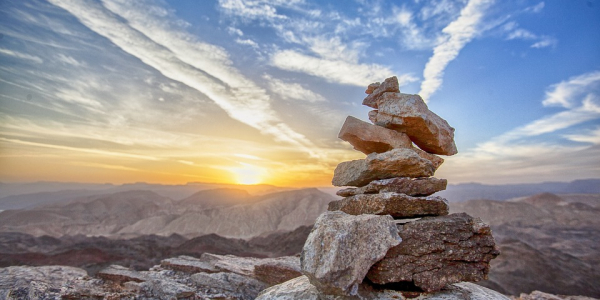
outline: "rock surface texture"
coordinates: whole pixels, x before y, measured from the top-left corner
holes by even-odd
[[[413,283],[416,287],[429,292],[439,290],[448,284],[463,281],[478,281],[486,279],[489,269],[489,261],[497,256],[499,252],[496,248],[489,226],[481,222],[478,218],[474,218],[464,213],[459,213],[441,217],[425,218],[397,226],[403,242],[397,246],[390,249],[383,260],[376,263],[367,274],[367,278],[377,284],[384,284],[398,282],[404,282]]]
[[[399,244],[401,240],[398,235],[396,226],[390,216],[364,215],[354,216],[339,212],[326,212],[318,218],[304,246],[301,256],[302,271],[318,289],[326,294],[341,295],[350,295],[355,294],[358,287],[373,264],[383,258],[390,248]]]
[[[320,217],[303,248],[301,263],[304,276],[263,291],[258,299],[292,299],[299,296],[308,299],[401,299],[418,297],[423,292],[422,298],[443,299],[504,298],[499,295],[485,293],[483,288],[461,281],[478,281],[486,279],[490,269],[489,262],[499,254],[489,226],[466,214],[449,214],[448,200],[431,194],[446,189],[447,180],[431,177],[444,160],[436,155],[452,155],[457,153],[454,137],[454,130],[446,121],[430,110],[420,96],[401,94],[396,76],[368,86],[363,104],[376,109],[368,114],[372,125],[352,117],[347,118],[338,136],[349,143],[357,150],[368,155],[364,159],[342,162],[335,169],[332,183],[336,186],[355,186],[341,190],[337,194],[346,198],[328,203],[328,211]],[[391,219],[400,237],[396,238],[396,232],[388,226]],[[368,272],[364,276],[364,266],[369,266]],[[380,259],[381,251],[387,253]],[[453,293],[462,289],[472,290]]]

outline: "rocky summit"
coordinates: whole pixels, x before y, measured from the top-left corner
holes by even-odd
[[[348,142],[357,150],[368,155],[365,159],[343,162],[335,168],[332,184],[338,186],[355,186],[338,192],[344,199],[330,202],[327,212],[320,216],[304,246],[301,256],[302,277],[274,286],[262,292],[257,299],[401,299],[420,297],[426,299],[507,299],[500,294],[462,281],[478,281],[486,279],[490,269],[489,262],[499,254],[489,226],[465,213],[449,215],[448,200],[431,194],[446,189],[447,180],[432,177],[443,160],[436,155],[452,155],[457,153],[454,137],[454,129],[442,118],[430,111],[420,96],[400,93],[396,76],[368,86],[363,104],[376,109],[369,114],[370,124],[353,117],[347,117],[338,137]]]

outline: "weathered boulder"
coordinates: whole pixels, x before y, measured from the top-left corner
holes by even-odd
[[[330,211],[342,211],[348,214],[355,215],[367,214],[384,215],[390,215],[394,218],[412,218],[428,216],[436,216],[447,215],[449,210],[447,200],[438,196],[422,197],[412,197],[401,193],[387,192],[389,193],[371,194],[363,194],[347,197],[341,200],[330,202],[328,209]]]
[[[397,233],[397,229],[391,216],[364,215],[354,216],[337,211],[323,213],[317,220],[302,250],[301,259],[302,273],[308,277],[310,281],[321,293],[337,295],[350,295],[355,294],[358,287],[373,264],[382,259],[391,247],[398,245],[401,241]]]
[[[258,296],[255,300],[293,300],[297,299],[314,300],[321,300],[325,299],[340,300],[371,299],[371,300],[396,299],[403,300],[412,299],[418,297],[419,300],[508,300],[511,299],[499,293],[481,286],[471,283],[463,282],[454,284],[441,291],[430,293],[405,292],[388,289],[382,289],[374,288],[364,283],[359,286],[356,296],[337,296],[320,294],[314,285],[312,285],[306,276],[302,276],[264,290]],[[582,299],[572,299],[575,300],[584,300]]]
[[[454,140],[454,129],[443,119],[436,114],[430,111],[425,103],[419,95],[415,95],[385,92],[377,100],[377,110],[369,112],[369,118],[374,124],[403,132],[407,134],[415,144],[425,151],[433,154],[452,155],[456,154],[457,150]]]
[[[212,293],[220,293],[229,299],[250,300],[256,298],[260,291],[261,291],[269,286],[265,283],[250,277],[241,275],[234,273],[220,272],[218,273],[198,273],[191,275],[191,279],[196,285],[202,289],[210,289]]]
[[[274,258],[265,258],[239,257],[231,255],[219,255],[208,253],[203,253],[200,258],[196,258],[187,256],[180,256],[175,258],[171,258],[161,261],[161,267],[169,269],[189,273],[210,273],[225,272],[238,274],[243,276],[247,276],[266,283],[270,286],[283,282],[301,275],[300,260],[298,256],[290,256]]]
[[[101,270],[97,274],[97,276],[105,280],[108,280],[120,283],[131,281],[138,282],[142,282],[148,279],[139,272],[130,269],[119,265],[110,265],[110,266]]]
[[[413,149],[396,149],[383,153],[373,153],[368,155],[365,159],[349,161],[340,163],[335,169],[332,184],[335,186],[363,186],[374,180],[391,178],[396,177],[428,177],[433,175],[436,169],[435,165],[430,161],[419,156]]]
[[[395,148],[412,148],[412,142],[406,134],[383,127],[374,125],[360,120],[351,116],[348,116],[345,121],[337,137],[348,142],[357,150],[367,154],[374,153],[372,152],[381,153],[386,152]]]
[[[489,261],[496,257],[499,253],[489,227],[478,218],[474,218],[464,213],[460,213],[439,217],[429,217],[405,224],[399,224],[398,228],[402,241],[399,245],[390,249],[384,258],[373,266],[367,275],[368,279],[377,284],[385,284],[397,282],[408,282],[425,291],[437,291],[449,284],[464,281],[478,281],[487,279],[489,268]]]
[[[396,177],[398,178],[393,178],[378,180],[374,180],[365,186],[358,188],[348,188],[340,190],[335,194],[343,197],[347,197],[362,194],[371,194],[391,192],[402,193],[411,196],[428,196],[436,192],[446,189],[447,183],[447,179],[440,179],[432,177],[413,178],[405,177]]]
[[[383,93],[388,92],[398,93],[400,92],[399,88],[399,84],[396,76],[388,78],[381,84],[377,85],[377,83],[369,85],[366,91],[367,94],[370,94],[363,100],[362,104],[370,107],[377,108],[377,100]],[[372,91],[369,93],[370,89]]]

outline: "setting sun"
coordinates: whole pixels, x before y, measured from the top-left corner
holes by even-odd
[[[258,184],[262,182],[263,178],[264,170],[261,168],[248,164],[243,164],[243,166],[238,168],[234,168],[230,170],[235,176],[235,182],[239,184],[244,184],[248,185],[253,184]]]

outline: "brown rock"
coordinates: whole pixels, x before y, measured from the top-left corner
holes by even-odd
[[[97,276],[105,280],[108,280],[120,283],[131,281],[136,282],[143,282],[148,279],[140,273],[136,271],[130,269],[119,265],[111,265],[108,267],[103,269],[97,273]]]
[[[427,292],[441,290],[445,285],[463,281],[477,281],[486,279],[489,271],[489,261],[499,254],[489,226],[481,222],[480,218],[475,218],[463,213],[439,217],[428,217],[413,222],[397,225],[402,241],[399,245],[390,249],[384,258],[373,266],[367,275],[370,280],[377,284],[384,284],[396,282],[409,282]]]
[[[330,202],[328,210],[333,211],[342,211],[348,214],[355,215],[367,214],[386,215],[390,215],[395,218],[411,218],[427,216],[433,216],[448,215],[448,200],[437,196],[425,197],[412,197],[404,194],[389,192],[391,193],[369,194],[363,194],[347,197],[341,200]]]
[[[390,216],[365,215],[353,216],[337,211],[323,213],[317,220],[303,248],[301,256],[301,265],[303,274],[307,276],[312,284],[322,293],[326,294],[343,296],[356,294],[358,287],[373,264],[382,259],[391,247],[399,244],[400,240],[397,233],[397,228]]]
[[[430,111],[425,103],[419,95],[415,95],[385,92],[377,100],[378,111],[369,113],[369,118],[374,124],[403,132],[407,134],[415,144],[425,151],[433,154],[452,155],[458,153],[454,141],[454,128],[450,127],[446,121],[434,113]]]
[[[406,134],[365,122],[351,116],[348,116],[338,135],[339,138],[350,143],[355,149],[364,153],[369,154],[374,152],[381,153],[386,152],[395,148],[412,148],[412,142]]]
[[[372,94],[373,91],[378,88],[381,84],[380,82],[377,82],[370,84],[367,88],[365,92],[367,94]]]
[[[370,93],[368,92],[371,88],[371,84],[367,89],[367,94],[370,94],[364,99],[362,104],[370,107],[377,108],[377,100],[383,93],[388,92],[398,93],[400,92],[399,88],[399,84],[396,76],[392,76],[394,77],[387,78],[384,82],[379,85]]]
[[[295,256],[293,257],[285,257],[266,259],[264,263],[255,265],[254,270],[254,274],[257,279],[266,283],[270,286],[282,283],[302,275],[300,267],[299,258]]]
[[[363,186],[374,180],[391,178],[396,177],[428,177],[434,174],[436,167],[432,162],[419,156],[415,150],[403,148],[405,149],[396,149],[383,153],[373,153],[368,155],[365,159],[349,161],[340,163],[335,169],[332,184],[335,186]]]
[[[446,189],[447,183],[447,179],[440,179],[432,177],[415,178],[403,177],[396,178],[392,178],[372,181],[368,185],[358,188],[350,188],[339,190],[336,194],[343,197],[347,197],[362,194],[373,194],[390,192],[401,193],[410,196],[428,196],[436,192]]]

